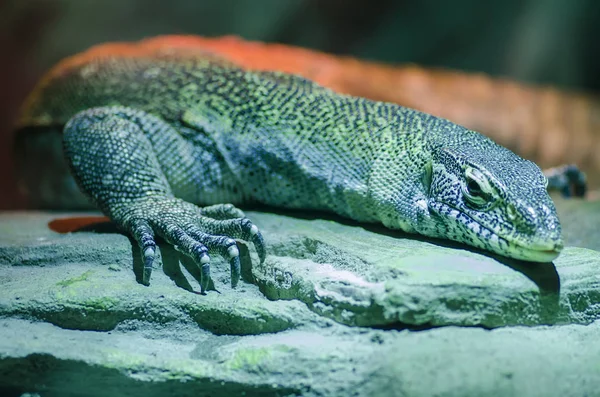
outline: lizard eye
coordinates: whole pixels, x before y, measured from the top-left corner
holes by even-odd
[[[472,179],[468,179],[467,184],[467,190],[469,195],[472,196],[477,197],[482,196],[483,192],[478,182]]]
[[[481,210],[493,203],[493,199],[492,188],[483,174],[479,171],[473,168],[467,168],[465,171],[465,182],[463,186],[463,195],[466,201],[466,204],[474,209]]]

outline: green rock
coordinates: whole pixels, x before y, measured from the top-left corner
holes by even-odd
[[[392,396],[538,396],[597,396],[600,385],[600,345],[597,341],[600,330],[600,321],[587,326],[523,327],[502,328],[490,331],[478,328],[447,327],[422,331],[371,330],[334,324],[324,328],[310,327],[254,336],[218,336],[188,324],[171,324],[163,329],[146,322],[124,324],[111,332],[94,332],[62,329],[49,324],[10,318],[0,320],[0,389],[18,392],[37,392],[46,397],[78,395],[119,397],[206,396]]]
[[[554,198],[563,230],[563,236],[569,246],[584,247],[600,251],[600,200],[565,199],[558,197]]]
[[[299,299],[316,313],[342,323],[355,326],[401,326],[415,327],[452,325],[494,327],[510,325],[530,325],[564,323],[589,323],[600,317],[600,253],[588,249],[567,247],[553,264],[528,263],[493,257],[462,247],[455,248],[442,241],[429,241],[372,227],[380,233],[370,232],[362,226],[350,226],[322,219],[306,220],[276,215],[254,213],[252,217],[265,232],[271,254],[263,265],[252,268],[256,282],[269,299]]]
[[[426,240],[365,225],[254,212],[248,214],[264,232],[269,254],[263,266],[249,259],[256,256],[241,245],[244,281],[233,291],[229,286],[229,269],[225,262],[213,257],[212,273],[215,289],[202,296],[192,267],[180,266],[177,251],[162,245],[149,288],[138,283],[140,271],[138,249],[109,224],[92,227],[93,231],[58,234],[48,228],[50,220],[79,215],[29,212],[0,214],[0,364],[0,395],[35,393],[45,396],[208,396],[225,395],[264,396],[466,396],[594,396],[600,389],[600,253],[589,249],[568,247],[554,264],[518,263],[495,258],[441,241]]]
[[[0,316],[18,316],[46,321],[64,328],[106,331],[114,329],[119,323],[128,320],[150,321],[162,324],[185,319],[195,322],[198,326],[218,334],[251,334],[280,331],[295,327],[317,316],[306,309],[305,305],[298,301],[271,302],[265,299],[256,286],[244,284],[234,292],[228,287],[225,264],[216,262],[214,274],[222,293],[212,292],[206,296],[190,293],[193,277],[188,275],[191,284],[184,278],[178,264],[171,264],[176,274],[173,281],[165,272],[169,263],[164,257],[165,267],[154,270],[150,288],[139,284],[131,268],[132,246],[128,238],[118,233],[99,233],[84,232],[61,235],[48,230],[47,224],[56,214],[4,214],[0,218],[0,234],[7,237],[0,241],[0,277],[3,287],[0,291]],[[130,263],[128,272],[114,272],[109,267],[116,262]],[[177,288],[176,281],[184,288]]]

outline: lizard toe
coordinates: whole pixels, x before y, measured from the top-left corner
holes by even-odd
[[[234,255],[232,255],[230,260],[231,278],[231,286],[232,288],[236,288],[241,276],[241,267],[239,255],[239,251]]]
[[[244,212],[233,205],[234,204],[218,204],[205,207],[202,208],[202,215],[211,218],[218,220],[225,220],[239,218],[244,218],[245,216]]]
[[[258,230],[257,228],[257,233],[252,237],[251,241],[253,244],[258,254],[259,258],[261,264],[264,263],[266,256],[266,249],[263,236],[262,235]]]
[[[227,236],[219,235],[213,235],[203,232],[198,226],[192,225],[187,225],[186,230],[192,237],[206,246],[210,253],[216,253],[222,256],[225,260],[229,261],[231,270],[231,284],[234,289],[239,282],[241,273],[240,268],[239,253],[239,249],[235,240]]]
[[[131,223],[131,234],[138,244],[141,251],[144,268],[142,274],[142,284],[149,285],[152,272],[156,249],[156,244],[154,236],[154,232],[146,220],[136,219]]]
[[[161,235],[180,252],[192,258],[194,262],[199,269],[201,274],[201,279],[200,283],[201,287],[201,293],[204,293],[208,287],[210,279],[210,257],[208,253],[208,247],[191,236],[182,228],[176,225],[170,224],[164,229],[166,229]]]
[[[236,287],[241,277],[240,251],[236,240],[253,242],[262,263],[265,256],[264,240],[257,227],[248,218],[238,217],[244,213],[230,204],[221,204],[203,208],[176,198],[166,197],[154,197],[137,201],[134,205],[130,203],[124,211],[115,211],[114,217],[136,240],[140,248],[144,262],[144,269],[141,282],[148,286],[156,251],[155,234],[174,246],[176,250],[190,258],[200,273],[199,281],[202,294],[210,287],[210,255],[219,255],[229,263],[232,287]]]
[[[212,233],[218,235],[225,235],[244,241],[253,243],[261,262],[264,262],[266,255],[266,250],[262,234],[256,225],[255,225],[247,218],[235,218],[237,219],[221,220],[213,220],[203,226]]]

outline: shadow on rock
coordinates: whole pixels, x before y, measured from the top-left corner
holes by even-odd
[[[461,243],[448,240],[433,238],[417,234],[408,233],[398,230],[393,230],[379,224],[366,223],[362,223],[345,218],[332,214],[318,211],[284,210],[279,208],[265,207],[255,207],[256,211],[265,211],[281,215],[293,217],[308,220],[322,219],[337,222],[345,225],[359,227],[371,232],[395,238],[411,239],[417,241],[424,242],[447,248],[464,250],[490,257],[510,268],[521,273],[536,284],[540,290],[542,296],[555,296],[555,301],[558,305],[558,296],[560,292],[560,279],[554,263],[541,263],[524,261],[510,258],[499,255]]]

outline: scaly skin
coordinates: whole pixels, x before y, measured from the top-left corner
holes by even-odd
[[[600,149],[600,97],[560,90],[550,87],[534,86],[480,74],[423,68],[415,65],[389,65],[324,53],[309,49],[274,43],[253,42],[232,36],[212,38],[193,36],[162,36],[146,40],[141,44],[147,47],[163,45],[198,48],[218,55],[250,70],[281,71],[302,76],[339,93],[399,104],[441,117],[480,132],[521,155],[545,167],[555,167],[560,164],[575,163],[587,172],[592,186],[600,184],[600,156],[596,155]],[[576,189],[583,187],[580,180],[583,174],[578,172],[570,175],[561,175],[569,179],[568,184],[556,187],[562,191],[572,183]]]
[[[101,210],[138,241],[146,262],[145,282],[149,277],[155,250],[156,233],[191,257],[202,270],[202,291],[207,288],[209,277],[209,254],[218,253],[231,260],[233,286],[239,280],[239,259],[235,239],[252,241],[264,261],[264,247],[259,230],[234,207],[223,203],[242,204],[256,202],[282,207],[326,210],[363,222],[379,222],[390,228],[450,239],[514,258],[535,261],[552,261],[562,249],[561,228],[552,202],[546,191],[546,179],[538,167],[481,135],[443,119],[393,104],[336,94],[305,79],[281,73],[247,71],[192,48],[146,48],[123,45],[123,50],[99,51],[69,59],[48,75],[30,98],[21,119],[21,127],[64,125],[64,146],[66,158],[81,189],[91,197]]]

